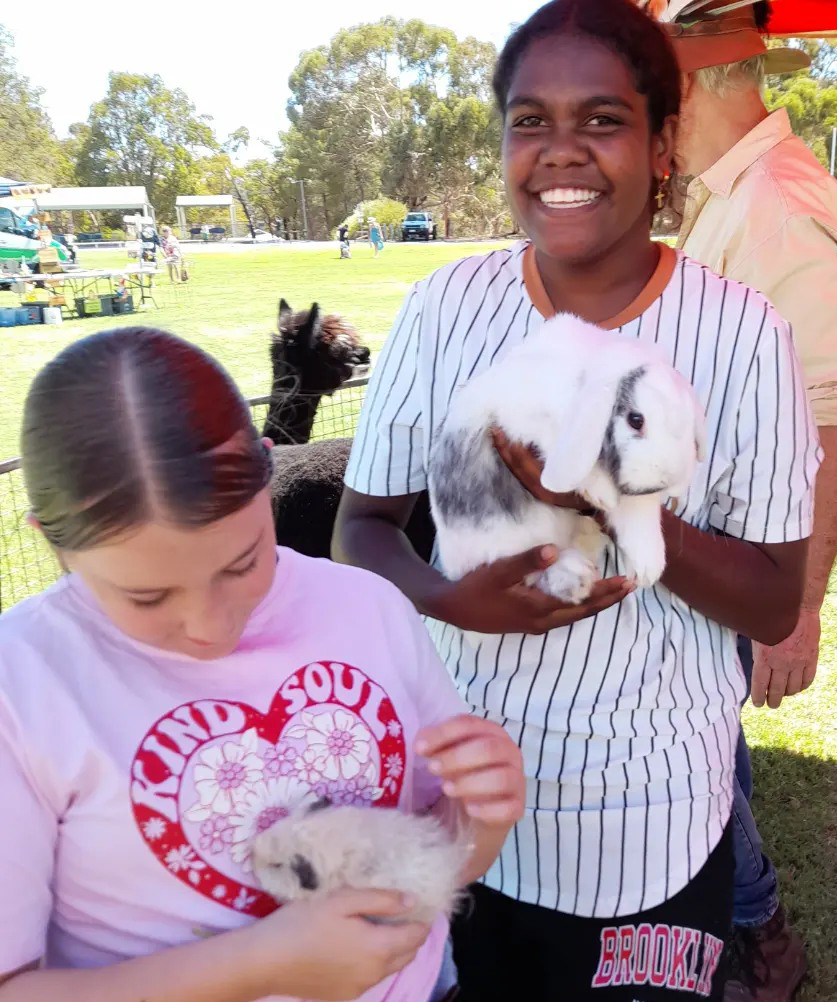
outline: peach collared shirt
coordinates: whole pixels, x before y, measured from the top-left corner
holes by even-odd
[[[690,186],[678,246],[687,254],[719,274],[749,286],[764,294],[791,326],[817,425],[837,426],[837,185],[804,143],[793,135],[787,111],[782,109],[771,114]]]

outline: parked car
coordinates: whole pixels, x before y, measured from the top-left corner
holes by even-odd
[[[422,239],[426,241],[437,239],[437,227],[430,212],[417,211],[408,213],[402,225],[402,237],[405,242],[414,239]]]

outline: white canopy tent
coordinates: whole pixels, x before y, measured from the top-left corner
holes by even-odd
[[[0,198],[5,198],[17,196],[25,196],[45,192],[51,190],[50,186],[45,184],[24,182],[5,177],[0,177]]]
[[[186,209],[196,207],[229,207],[231,235],[234,239],[237,235],[237,223],[235,202],[231,194],[225,195],[181,195],[177,197],[175,203],[181,239],[185,239],[187,234],[186,225]]]
[[[144,186],[105,186],[101,187],[53,187],[49,192],[35,196],[38,208],[42,211],[102,211],[135,210],[154,219],[154,210],[150,203]]]
[[[58,212],[109,211],[132,210],[140,217],[154,219],[154,210],[150,203],[144,186],[104,186],[100,187],[47,187],[44,191],[20,193],[14,188],[8,202],[14,203],[20,212],[28,211],[37,213]]]

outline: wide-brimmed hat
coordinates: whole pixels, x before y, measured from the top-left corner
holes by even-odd
[[[637,0],[638,4],[659,20],[665,27],[671,38],[682,70],[688,73],[704,68],[738,62],[760,55],[764,57],[766,74],[783,75],[805,69],[811,65],[811,59],[803,50],[787,46],[768,48],[763,34],[757,30],[753,14],[753,0]]]

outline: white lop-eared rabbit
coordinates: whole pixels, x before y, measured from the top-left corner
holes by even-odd
[[[461,875],[470,850],[464,839],[455,839],[441,823],[433,817],[406,814],[394,809],[333,806],[324,801],[298,808],[255,838],[252,848],[253,870],[263,889],[282,904],[346,889],[379,889],[409,894],[416,903],[403,920],[430,922],[439,914],[452,915],[460,897]]]
[[[554,544],[561,553],[556,563],[529,583],[566,602],[579,603],[587,597],[599,576],[598,565],[606,541],[595,520],[536,500],[509,471],[493,446],[491,428],[500,428],[511,441],[534,446],[544,461],[542,485],[553,492],[577,492],[605,515],[621,554],[621,571],[642,587],[654,586],[665,569],[665,549],[661,524],[661,504],[685,493],[705,450],[705,417],[692,386],[654,346],[605,331],[567,313],[554,318],[497,363],[458,390],[431,451],[429,475],[430,493],[442,569],[454,581],[480,566],[546,544]]]

